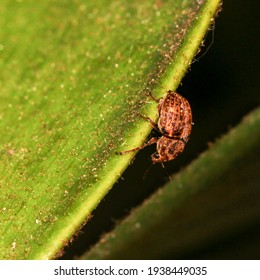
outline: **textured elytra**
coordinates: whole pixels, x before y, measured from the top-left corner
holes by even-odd
[[[192,115],[191,108],[188,101],[183,97],[176,92],[168,91],[166,97],[159,100],[158,109],[159,113],[158,128],[163,135],[172,138],[177,139],[181,139],[185,142],[188,141],[191,133],[192,125]]]
[[[158,162],[159,163],[166,162],[175,159],[179,154],[183,152],[186,144],[190,137],[192,126],[192,113],[190,105],[188,101],[183,97],[177,93],[169,90],[164,98],[157,99],[152,95],[150,94],[153,99],[158,102],[158,108],[159,118],[157,124],[150,119],[151,118],[140,115],[145,119],[149,121],[153,128],[159,131],[163,135],[160,137],[155,137],[151,138],[148,142],[141,146],[127,151],[120,152],[120,154],[124,154],[130,152],[140,150],[149,145],[157,143],[157,151],[151,157],[154,163]]]

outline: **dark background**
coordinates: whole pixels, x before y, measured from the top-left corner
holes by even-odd
[[[182,169],[208,147],[208,144],[225,133],[232,127],[239,123],[243,116],[259,105],[259,88],[258,84],[259,70],[259,1],[255,0],[247,1],[224,1],[223,10],[216,19],[214,31],[209,31],[205,42],[205,46],[198,55],[182,82],[178,92],[188,99],[193,109],[194,126],[190,140],[181,156],[172,162],[167,164],[164,169],[159,165],[151,165],[150,155],[155,151],[155,147],[149,147],[139,152],[134,162],[123,175],[123,179],[118,182],[93,213],[93,217],[82,230],[82,234],[75,238],[74,243],[65,249],[65,253],[62,258],[67,259],[76,258],[86,251],[89,247],[99,240],[100,236],[114,227],[116,221],[121,220],[131,209],[139,204],[159,187],[168,181],[168,175]],[[194,259],[260,259],[260,222],[242,229],[234,235],[222,238],[195,252],[191,251],[179,256],[167,256],[171,258]],[[208,45],[210,49],[206,52]]]

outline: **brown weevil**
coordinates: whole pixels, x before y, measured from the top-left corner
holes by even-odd
[[[119,152],[119,154],[125,154],[129,152],[136,151],[140,150],[149,145],[157,143],[157,151],[151,157],[153,163],[161,163],[169,161],[175,159],[179,154],[183,152],[185,145],[188,141],[190,137],[192,126],[192,113],[190,105],[188,101],[183,97],[177,93],[169,90],[164,98],[156,99],[150,92],[150,96],[158,103],[158,108],[159,118],[157,124],[148,117],[142,115],[140,116],[149,121],[152,127],[161,133],[163,135],[160,137],[152,137],[148,142],[141,146],[130,150]]]

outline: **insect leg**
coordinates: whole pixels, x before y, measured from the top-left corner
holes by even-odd
[[[154,137],[152,138],[147,142],[144,144],[140,146],[139,147],[124,151],[118,152],[115,153],[122,155],[130,152],[131,152],[140,150],[146,147],[147,146],[157,143],[158,139],[159,138]]]
[[[149,94],[153,100],[154,100],[158,103],[159,102],[161,98],[156,98],[150,91]]]
[[[144,119],[148,121],[149,121],[149,122],[153,128],[160,132],[160,131],[157,124],[152,120],[150,118],[139,113],[138,115],[142,117]]]

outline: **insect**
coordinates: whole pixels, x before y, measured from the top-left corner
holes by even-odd
[[[148,117],[141,115],[140,116],[149,121],[152,127],[158,131],[162,134],[160,137],[153,137],[147,142],[143,145],[139,147],[130,150],[119,152],[120,155],[125,154],[131,152],[140,150],[144,148],[149,145],[157,143],[157,150],[151,157],[153,163],[161,163],[169,161],[175,159],[179,154],[183,152],[185,145],[188,141],[190,137],[192,126],[192,113],[190,105],[188,101],[183,97],[177,93],[169,90],[164,98],[155,98],[150,92],[150,96],[158,103],[158,110],[159,118],[157,123],[156,123]]]

